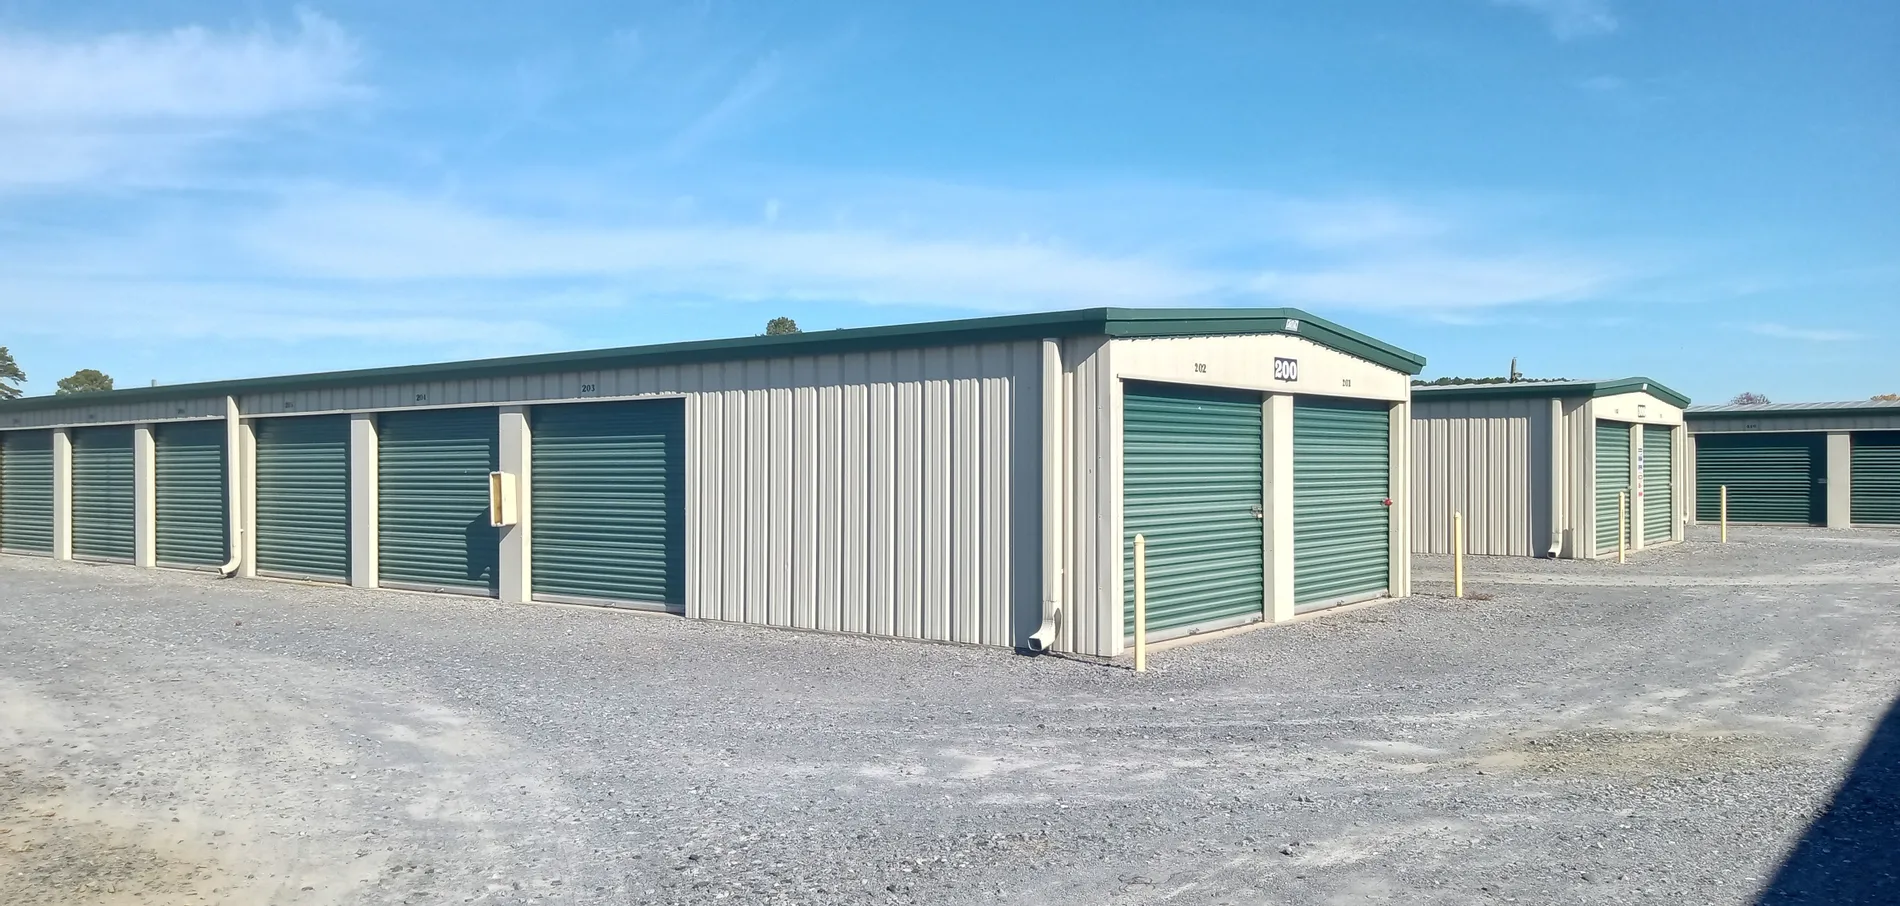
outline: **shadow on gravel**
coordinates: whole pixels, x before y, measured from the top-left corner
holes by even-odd
[[[1792,906],[1796,904],[1900,904],[1900,701],[1897,697],[1873,731],[1854,765],[1826,809],[1814,820],[1757,901],[1760,906]]]

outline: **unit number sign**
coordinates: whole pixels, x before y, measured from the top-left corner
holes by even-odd
[[[1297,359],[1285,358],[1274,358],[1273,377],[1277,381],[1294,382],[1299,379],[1299,364]]]

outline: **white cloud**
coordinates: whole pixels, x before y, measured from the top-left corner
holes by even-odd
[[[1763,336],[1780,339],[1787,339],[1820,343],[1835,343],[1856,341],[1862,338],[1860,334],[1846,330],[1798,327],[1769,322],[1760,322],[1744,325],[1743,330]]]
[[[284,33],[270,28],[223,32],[192,26],[153,32],[126,32],[71,38],[0,29],[0,145],[0,184],[42,185],[80,182],[111,174],[137,179],[177,163],[194,149],[265,118],[331,106],[365,92],[354,80],[360,57],[356,43],[338,24],[316,13],[300,9],[295,28]]]
[[[1617,30],[1620,24],[1616,15],[1607,0],[1491,0],[1495,5],[1525,9],[1543,17],[1552,34],[1562,40],[1569,40],[1607,35]]]
[[[1520,304],[1576,301],[1603,290],[1627,276],[1609,265],[1585,259],[1504,254],[1438,253],[1409,257],[1369,258],[1341,265],[1262,273],[1251,282],[1254,290],[1290,303],[1392,311],[1412,311],[1437,314]]]

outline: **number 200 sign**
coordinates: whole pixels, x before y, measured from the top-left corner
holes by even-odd
[[[1278,381],[1291,382],[1297,381],[1299,377],[1299,364],[1297,359],[1283,358],[1275,358],[1273,368],[1273,378]]]

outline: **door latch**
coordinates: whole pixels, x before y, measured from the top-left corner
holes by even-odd
[[[1250,514],[1253,518],[1260,519],[1264,519],[1264,511],[1262,505],[1257,504],[1250,507]]]

